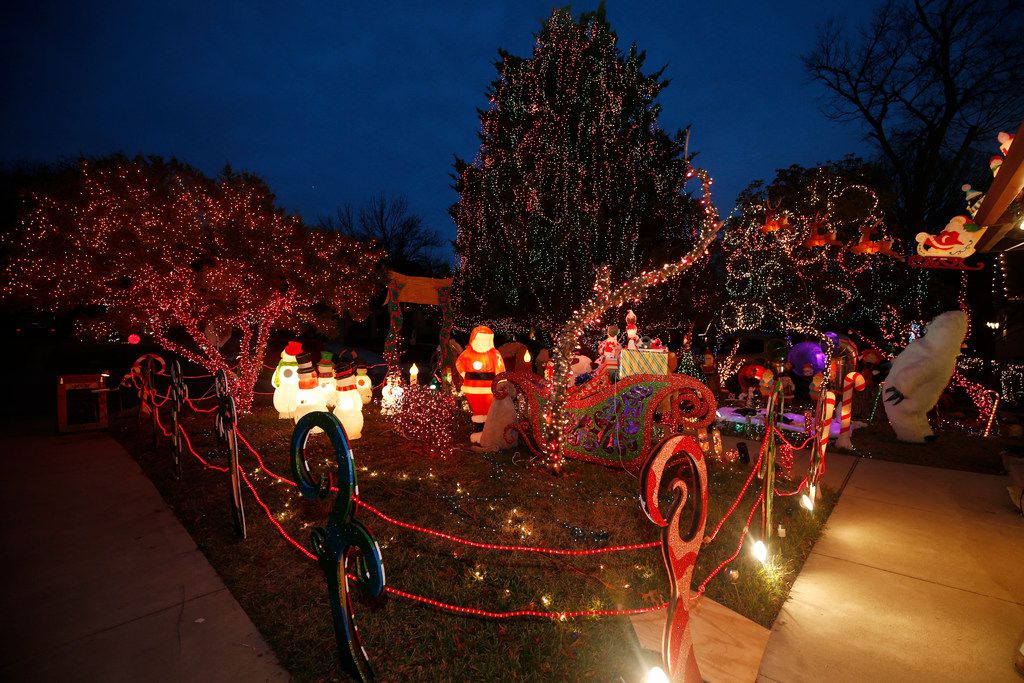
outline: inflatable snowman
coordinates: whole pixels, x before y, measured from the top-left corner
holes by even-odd
[[[329,409],[333,408],[337,403],[338,394],[336,389],[335,374],[333,362],[333,353],[328,351],[322,351],[320,360],[317,365],[318,382],[325,405]]]
[[[371,379],[367,374],[367,368],[365,363],[360,362],[356,368],[356,374],[355,378],[357,390],[361,397],[363,405],[369,404],[372,399],[372,383]]]
[[[349,439],[353,440],[361,438],[361,432],[364,422],[362,410],[363,400],[357,388],[357,379],[350,364],[338,367],[336,377],[336,389],[337,401],[333,413],[342,424]]]
[[[404,397],[404,389],[401,385],[399,375],[389,375],[382,390],[381,403],[381,415],[385,417],[393,417],[399,413]]]
[[[292,414],[295,422],[308,413],[320,411],[328,411],[318,381],[317,374],[314,369],[311,355],[306,352],[297,357],[299,382],[298,380],[297,406]],[[312,431],[316,433],[323,430],[315,426]]]
[[[272,378],[272,385],[274,386],[273,405],[278,410],[280,419],[290,419],[298,405],[298,386],[299,382],[297,357],[303,352],[300,342],[290,341],[282,352],[281,357]]]
[[[927,327],[924,335],[913,341],[894,359],[886,380],[883,395],[886,413],[899,441],[922,443],[935,438],[926,415],[936,404],[950,380],[967,331],[967,315],[961,311],[950,311],[937,316]]]

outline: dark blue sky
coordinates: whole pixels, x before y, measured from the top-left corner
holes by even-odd
[[[530,52],[534,34],[553,6],[552,2],[230,2],[180,0],[156,3],[24,3],[0,25],[4,103],[0,109],[0,162],[47,160],[120,151],[174,155],[213,175],[226,163],[264,175],[284,206],[312,220],[346,202],[358,203],[378,191],[407,194],[411,207],[447,238],[456,232],[445,210],[457,197],[448,185],[453,153],[471,160],[477,148],[475,107],[485,105],[484,90],[495,74],[492,64],[500,46],[522,56]],[[624,47],[634,41],[647,52],[649,71],[666,64],[672,84],[661,97],[663,126],[669,130],[693,123],[691,145],[716,180],[716,201],[725,213],[746,183],[792,163],[813,164],[865,149],[857,127],[829,122],[818,112],[818,88],[806,81],[798,56],[813,46],[816,27],[833,15],[858,24],[870,14],[870,4],[829,0],[776,2],[633,2],[609,0],[608,16]],[[593,2],[573,5],[577,12],[597,5]]]

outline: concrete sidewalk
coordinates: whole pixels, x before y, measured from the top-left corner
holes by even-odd
[[[288,679],[262,637],[135,462],[107,434],[3,437],[4,475],[0,484],[0,514],[6,578],[0,603],[0,678],[7,680],[88,681],[259,681]]]
[[[1024,626],[1024,520],[1009,505],[1005,490],[1006,478],[865,459],[857,464],[819,542],[812,551],[772,631],[757,680],[796,683],[804,681],[1022,681],[1013,669],[1012,657]]]

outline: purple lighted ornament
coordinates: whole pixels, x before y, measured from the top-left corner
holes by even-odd
[[[787,359],[797,371],[801,371],[806,365],[810,365],[813,371],[811,375],[824,371],[826,361],[826,357],[820,346],[817,342],[808,341],[799,343],[793,346],[789,352]]]

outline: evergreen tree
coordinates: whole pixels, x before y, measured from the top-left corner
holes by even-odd
[[[643,73],[645,54],[633,46],[624,54],[605,16],[604,6],[575,20],[568,8],[554,10],[538,35],[532,56],[524,59],[499,50],[498,77],[486,92],[491,106],[481,112],[480,149],[473,164],[456,158],[456,187],[461,199],[449,210],[459,230],[454,250],[460,259],[455,301],[463,316],[495,320],[510,317],[515,323],[549,328],[560,324],[590,295],[598,267],[608,264],[613,282],[622,282],[646,267],[661,264],[681,255],[692,243],[697,223],[696,201],[682,191],[688,168],[681,131],[671,136],[657,126],[661,107],[654,100],[668,84],[661,72]]]

